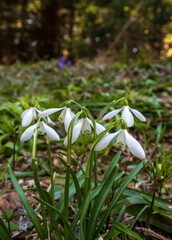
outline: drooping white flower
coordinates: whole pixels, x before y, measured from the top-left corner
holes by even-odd
[[[62,122],[64,122],[64,124],[66,132],[68,131],[68,128],[72,119],[75,115],[71,110],[71,109],[67,107],[64,107],[60,108],[54,108],[48,109],[44,111],[41,112],[41,114],[40,112],[38,116],[41,117],[46,117],[53,113],[57,112],[61,110],[62,110],[61,115],[60,113],[59,120]]]
[[[54,129],[50,127],[46,124],[44,123],[46,122],[41,121],[40,123],[39,121],[38,128],[38,133],[42,134],[46,133],[49,137],[52,140],[59,141],[60,139],[59,135],[58,135]],[[24,142],[30,139],[33,135],[34,131],[37,126],[37,123],[27,128],[21,136],[20,140],[23,142]]]
[[[110,112],[103,117],[103,121],[104,120],[110,119],[117,115],[121,110],[122,112],[121,117],[124,119],[127,124],[128,127],[132,127],[134,123],[134,119],[132,113],[141,121],[145,122],[146,120],[146,119],[138,110],[130,108],[127,104],[127,106],[123,106],[122,108],[114,110]]]
[[[32,120],[37,118],[37,113],[41,112],[37,109],[38,108],[32,107],[28,109],[23,112],[21,116],[22,120],[22,125],[23,127],[27,127],[32,121]]]
[[[29,126],[31,123],[33,119],[37,119],[39,113],[40,115],[41,111],[34,107],[32,107],[28,109],[23,112],[21,116],[22,120],[22,126],[25,127]],[[47,120],[49,124],[54,124],[52,120],[48,117],[50,116],[47,116]]]
[[[126,129],[122,129],[114,133],[110,133],[105,135],[96,145],[94,150],[96,151],[100,151],[105,149],[107,147],[114,137],[118,135],[117,140],[116,138],[116,143],[120,145],[127,146],[132,154],[138,157],[139,158],[144,159],[145,157],[145,153],[142,147],[138,141],[130,134],[128,132]]]
[[[37,125],[38,124],[35,124],[31,126],[26,129],[23,133],[20,138],[21,141],[24,142],[30,139],[33,135],[35,129]]]
[[[75,115],[71,110],[70,108],[65,107],[62,111],[58,119],[62,122],[64,122],[64,124],[66,132],[67,132],[71,121]]]
[[[80,134],[80,133],[85,134],[91,133],[91,126],[92,128],[94,127],[92,122],[89,118],[85,117],[87,118],[82,118],[77,122],[73,128],[72,139],[72,144],[77,140]],[[97,123],[96,124],[96,134],[99,135],[102,131],[106,130],[105,129],[101,124]],[[68,138],[67,135],[64,141],[64,145],[65,145],[69,144],[67,142]]]

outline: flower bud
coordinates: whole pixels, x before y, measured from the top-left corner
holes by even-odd
[[[121,124],[121,128],[123,129],[127,129],[127,124],[124,120]]]
[[[67,104],[66,102],[66,107],[69,108],[71,107],[71,102],[70,100]]]
[[[84,111],[82,111],[81,116],[83,118],[87,118],[87,113]]]

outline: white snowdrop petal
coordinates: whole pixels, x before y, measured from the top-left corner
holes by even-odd
[[[36,108],[34,109],[39,113],[41,113],[41,111]]]
[[[141,121],[145,122],[146,120],[146,119],[138,110],[130,108],[130,109],[135,116]]]
[[[145,159],[145,153],[142,147],[138,141],[131,135],[127,132],[127,131],[126,129],[124,133],[125,133],[126,140],[126,144],[128,147],[131,153],[139,158],[144,159]]]
[[[83,119],[80,119],[76,125],[74,126],[72,136],[72,144],[77,140],[80,134],[83,122]]]
[[[48,124],[54,124],[54,123],[50,118],[48,115],[47,118]]]
[[[115,133],[106,134],[96,145],[94,149],[96,151],[100,151],[105,149],[116,135],[120,133],[119,132],[122,130],[119,131]]]
[[[68,108],[71,116],[72,119],[75,115],[70,109],[71,108]]]
[[[32,137],[34,130],[35,129],[37,124],[35,124],[31,126],[26,129],[23,133],[20,138],[21,141],[24,142],[28,140]]]
[[[92,128],[93,127],[94,129],[94,126],[92,122],[88,117],[87,119],[88,121]]]
[[[96,134],[98,135],[103,131],[105,130],[105,126],[104,128],[101,124],[97,123],[96,124]]]
[[[60,140],[60,138],[56,131],[52,128],[47,125],[43,122],[42,122],[44,130],[44,131],[49,137],[49,138],[53,140],[58,141]]]
[[[66,114],[64,120],[65,131],[68,132],[68,129],[71,121],[73,117],[72,118],[73,114],[72,116],[70,108],[66,108]]]
[[[64,109],[64,107],[62,108],[53,108],[45,110],[38,114],[39,117],[45,117],[51,114],[59,111],[63,109]]]
[[[31,121],[32,123],[33,113],[33,108],[30,108],[24,115],[22,118],[22,126],[25,127],[29,125],[30,125]]]
[[[64,121],[66,114],[66,106],[60,114],[58,120],[62,122]]]
[[[105,120],[110,119],[117,115],[122,109],[122,108],[118,109],[117,109],[110,112],[103,117],[102,120]]]
[[[32,118],[36,119],[37,118],[37,114],[35,108],[33,108],[32,113]]]
[[[116,141],[117,144],[122,143],[125,147],[126,143],[126,138],[124,132],[124,130],[121,130],[116,140]]]
[[[46,132],[45,131],[44,126],[42,120],[40,123],[39,121],[39,124],[38,133],[42,135]]]
[[[21,114],[21,118],[23,118],[26,113],[30,110],[30,108],[26,110]]]
[[[121,117],[126,121],[128,127],[132,127],[134,123],[134,119],[130,111],[128,106],[124,106],[123,108]]]
[[[84,118],[83,120],[82,129],[82,133],[85,134],[92,132],[91,131],[91,126],[88,118]]]

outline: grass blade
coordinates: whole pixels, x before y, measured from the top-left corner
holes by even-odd
[[[103,181],[105,181],[109,176],[114,167],[118,162],[121,155],[121,152],[118,152],[112,160],[107,169],[105,173]]]
[[[0,217],[0,238],[2,238],[4,240],[12,240],[12,239],[11,235],[9,231],[4,223]]]
[[[37,231],[39,236],[41,240],[44,240],[46,237],[44,230],[41,225],[34,211],[25,195],[14,174],[10,166],[8,166],[11,178],[11,180],[15,189],[16,190],[21,201],[29,217]]]
[[[115,194],[115,195],[110,204],[105,214],[102,219],[100,224],[96,232],[96,237],[101,230],[103,226],[115,204],[118,200],[128,185],[141,169],[143,166],[143,162],[141,162],[141,163],[137,165],[134,169],[127,177],[121,185]]]
[[[50,205],[50,204],[39,198],[34,195],[33,196],[34,198],[41,203],[45,205],[49,208],[50,208],[54,211],[59,215],[61,220],[62,220],[63,224],[65,225],[68,230],[69,233],[72,240],[76,240],[76,238],[69,224],[68,225],[68,220],[65,218],[63,214],[54,207]]]
[[[94,237],[96,229],[98,217],[102,207],[106,198],[109,193],[110,189],[111,189],[114,182],[117,174],[118,168],[116,165],[112,170],[108,178],[103,182],[100,190],[98,195],[97,196],[93,207],[91,211],[90,219],[88,225],[88,230],[89,228],[88,235],[88,240],[96,239]]]

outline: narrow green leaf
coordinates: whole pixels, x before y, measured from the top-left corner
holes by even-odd
[[[101,188],[101,184],[100,184],[93,190],[92,195],[92,199],[91,200],[95,198],[98,194],[99,193]],[[115,181],[116,181],[121,177],[123,177],[121,176],[125,173],[123,172],[119,173],[116,175]]]
[[[143,240],[140,236],[131,230],[129,229],[128,228],[125,224],[116,222],[114,221],[112,221],[115,227],[122,232],[126,233],[126,234],[131,236],[135,238],[133,239],[142,240]]]
[[[85,172],[81,165],[79,163],[74,157],[71,157],[71,159],[74,163],[79,166],[80,169],[82,170],[83,174],[85,174]],[[67,156],[67,154],[63,152],[59,152],[59,154],[62,154],[62,155]],[[58,156],[57,157],[60,159],[60,157]],[[63,161],[65,161],[63,160]],[[62,159],[62,158],[61,158]],[[64,163],[64,162],[63,163]]]
[[[116,220],[116,222],[120,222],[125,212],[126,208],[126,206],[124,204]]]
[[[143,207],[136,217],[134,221],[130,227],[130,229],[132,229],[136,222],[142,214],[148,207],[147,205]]]
[[[4,240],[12,240],[11,234],[10,233],[8,229],[1,218],[0,219],[0,237]]]
[[[143,192],[139,190],[126,188],[123,194],[125,196],[129,196],[137,198],[141,199],[140,198],[144,200],[142,201],[145,202],[145,200],[143,198],[143,195],[145,199],[146,197],[151,203],[152,197],[152,195],[148,193]],[[155,206],[163,208],[168,211],[171,211],[172,213],[172,202],[166,199],[158,197],[156,197],[154,203]]]
[[[78,207],[80,207],[82,203],[82,196],[80,186],[77,178],[76,175],[72,169],[73,168],[70,169],[73,180],[75,187],[76,191],[76,195],[78,204]],[[66,166],[66,162],[60,157],[58,157],[62,163]]]
[[[86,228],[85,223],[86,216],[88,215],[88,209],[92,198],[91,197],[92,193],[93,192],[89,191],[84,201],[81,213],[80,226],[80,230],[79,234],[80,238],[78,238],[84,240],[85,238],[86,231],[85,226]]]
[[[62,220],[63,224],[65,225],[68,230],[69,233],[72,240],[76,240],[76,238],[69,224],[68,225],[68,220],[65,218],[63,214],[54,207],[50,205],[50,204],[39,198],[34,195],[33,196],[36,200],[50,208],[54,211],[59,215],[61,220]]]
[[[58,203],[56,207],[60,212],[62,212],[64,208],[64,195],[62,195],[62,196]],[[70,186],[69,191],[69,199],[70,201],[76,192],[75,186],[73,182]],[[80,187],[83,185],[85,179],[84,178],[80,178],[82,174],[82,171],[81,170],[76,174],[77,176]]]
[[[96,232],[96,237],[101,230],[103,226],[115,204],[118,200],[128,185],[141,169],[143,166],[143,162],[142,162],[136,166],[133,170],[127,177],[123,182],[119,188],[118,189],[114,196],[114,197],[111,202],[103,217],[99,226]]]
[[[88,240],[91,240],[95,238],[95,232],[96,230],[98,217],[105,200],[115,180],[118,169],[118,168],[116,165],[111,172],[108,178],[102,183],[100,191],[96,198],[93,208],[92,207],[90,218],[88,223],[88,227],[89,231],[88,232]]]
[[[10,166],[8,166],[11,178],[13,185],[16,190],[21,201],[23,205],[26,210],[27,213],[38,233],[39,237],[43,240],[46,238],[44,230],[41,225],[34,211],[25,195],[14,174]]]
[[[107,169],[105,173],[103,181],[105,181],[109,176],[114,167],[118,162],[121,155],[121,152],[118,152],[112,160]]]

